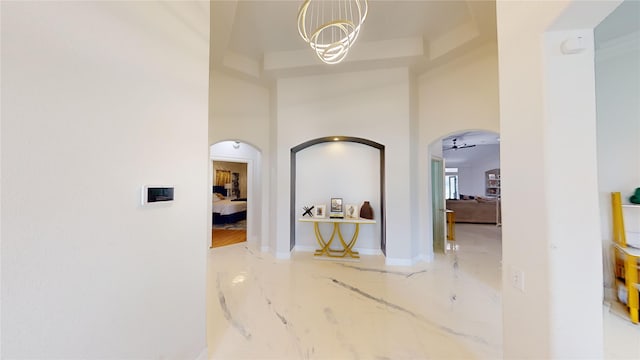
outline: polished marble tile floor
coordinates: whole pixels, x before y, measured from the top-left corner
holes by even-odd
[[[244,243],[209,250],[207,297],[207,330],[209,357],[215,359],[491,359],[502,357],[502,320],[500,280],[501,238],[500,229],[492,225],[457,224],[456,230],[457,239],[446,254],[438,254],[433,262],[419,264],[412,267],[390,267],[385,265],[383,256],[363,256],[359,262],[316,260],[310,252],[294,252],[291,260],[278,260]],[[640,328],[615,315],[605,305],[605,351],[608,358],[640,358],[640,345]]]

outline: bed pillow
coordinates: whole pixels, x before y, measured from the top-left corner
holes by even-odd
[[[224,200],[225,198],[222,194],[218,193],[214,193],[212,199],[213,197],[213,202],[218,202],[216,201]]]

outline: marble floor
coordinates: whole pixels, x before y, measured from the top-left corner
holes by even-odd
[[[501,238],[500,229],[492,225],[457,224],[456,241],[446,254],[437,254],[435,261],[410,267],[390,267],[385,265],[383,256],[363,256],[359,262],[347,261],[317,260],[308,252],[294,252],[291,260],[278,260],[244,243],[209,250],[207,327],[209,355],[210,359],[502,359],[502,320],[500,280]],[[640,358],[640,327],[633,325],[604,306],[605,322],[605,352],[609,359]]]

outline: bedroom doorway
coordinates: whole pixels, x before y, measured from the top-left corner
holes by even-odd
[[[211,248],[242,243],[258,243],[260,236],[261,222],[260,215],[261,193],[260,184],[254,181],[254,174],[260,173],[261,159],[259,150],[249,144],[238,141],[221,141],[210,146],[210,171],[209,175],[211,203]]]
[[[212,248],[230,245],[245,242],[247,238],[246,224],[247,218],[247,163],[227,161],[213,160],[212,162],[214,178],[212,192]]]

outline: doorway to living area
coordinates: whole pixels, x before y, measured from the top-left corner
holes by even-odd
[[[501,186],[500,163],[500,141],[499,134],[490,131],[466,130],[448,135],[440,139],[441,156],[443,160],[443,172],[440,179],[444,184],[443,199],[437,199],[434,194],[433,203],[436,204],[436,200],[441,200],[443,210],[449,212],[452,226],[446,228],[453,230],[451,235],[455,234],[455,229],[461,224],[484,224],[495,230],[497,237],[501,238]],[[440,240],[438,244],[434,235],[434,252],[455,248],[455,236],[451,236],[454,240],[449,242]],[[443,228],[445,224],[444,218],[440,224]],[[436,234],[436,228],[434,224],[434,234]]]

